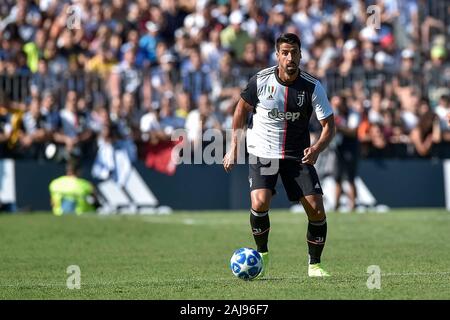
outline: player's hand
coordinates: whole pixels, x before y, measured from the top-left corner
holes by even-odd
[[[314,165],[316,162],[319,155],[319,152],[313,147],[309,147],[304,150],[304,156],[302,159],[302,163]]]
[[[232,151],[228,151],[230,152],[227,152],[223,159],[223,164],[224,168],[227,173],[231,171],[233,167],[236,160],[236,152]]]

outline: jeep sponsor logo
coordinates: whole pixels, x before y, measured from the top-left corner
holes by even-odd
[[[275,108],[268,112],[268,115],[270,119],[289,120],[294,121],[299,119],[300,117],[300,112],[281,112],[277,109]]]

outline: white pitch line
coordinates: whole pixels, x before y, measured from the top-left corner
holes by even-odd
[[[435,273],[427,272],[412,272],[410,273],[387,273],[383,274],[382,272],[381,276],[425,276],[450,275],[450,272],[433,272]]]

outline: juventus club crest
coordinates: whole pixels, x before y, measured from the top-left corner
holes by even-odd
[[[306,92],[302,91],[298,93],[297,98],[297,106],[300,107],[302,106],[304,102],[305,93]]]

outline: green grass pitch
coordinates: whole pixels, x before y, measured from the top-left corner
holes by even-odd
[[[305,240],[307,220],[305,215],[276,210],[271,211],[271,231],[270,236],[271,264],[267,279],[244,282],[234,277],[229,268],[229,260],[234,250],[244,246],[254,247],[249,224],[249,214],[245,211],[215,212],[179,212],[165,216],[100,216],[96,215],[55,217],[47,213],[10,215],[0,214],[0,299],[251,299],[450,299],[450,212],[436,209],[416,209],[412,210],[395,210],[385,213],[345,214],[328,212],[328,236],[321,263],[333,277],[322,279],[307,278],[307,246]],[[67,289],[67,268],[71,265],[79,265],[81,272],[81,289]],[[369,265],[379,265],[381,272],[381,288],[369,290],[367,286]]]

